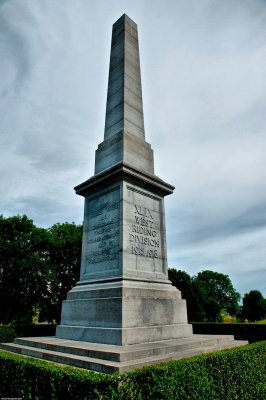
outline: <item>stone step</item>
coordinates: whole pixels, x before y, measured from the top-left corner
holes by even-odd
[[[56,363],[60,363],[74,366],[80,368],[93,370],[98,372],[111,373],[116,371],[125,372],[148,365],[184,358],[224,349],[245,345],[247,341],[235,341],[231,335],[192,335],[194,337],[167,341],[169,343],[155,342],[146,344],[126,346],[101,345],[92,343],[80,342],[58,339],[53,337],[37,338],[22,338],[16,339],[16,343],[12,343],[0,344],[0,348],[4,350],[23,355],[42,359]]]
[[[17,338],[15,341],[16,344],[54,351],[79,355],[81,356],[97,358],[114,361],[118,362],[147,357],[183,351],[189,349],[213,346],[218,346],[224,343],[232,342],[234,339],[232,335],[219,335],[215,336],[211,335],[193,335],[193,337],[186,338],[175,340],[168,340],[161,342],[156,342],[134,345],[123,346],[107,345],[69,340],[59,339],[54,337],[34,338]]]
[[[6,344],[0,344],[1,349],[22,355],[40,359],[53,362],[54,363],[69,365],[84,369],[87,369],[99,372],[111,373],[115,372],[119,370],[119,363],[113,362],[115,361],[102,360],[94,358],[75,355],[68,353],[62,353],[43,349],[39,349],[35,347],[24,346],[12,343],[8,343]]]

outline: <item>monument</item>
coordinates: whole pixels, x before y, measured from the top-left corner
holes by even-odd
[[[14,344],[5,344],[7,350],[103,372],[126,371],[148,364],[179,358],[234,345],[233,337],[192,335],[192,327],[187,320],[186,301],[182,299],[180,291],[175,288],[168,279],[164,205],[164,197],[172,193],[175,188],[154,174],[153,150],[145,140],[137,25],[127,16],[123,15],[113,26],[104,138],[96,151],[94,176],[75,187],[76,193],[85,198],[85,203],[80,280],[68,294],[62,306],[61,322],[56,331],[56,337],[48,338],[17,338]]]
[[[95,175],[87,181],[76,187],[76,193],[85,197],[85,205],[80,282],[69,292],[67,299],[63,304],[61,322],[57,329],[56,337],[67,339],[81,340],[119,345],[126,345],[189,336],[193,333],[187,322],[186,302],[181,299],[181,293],[168,281],[165,229],[164,204],[164,196],[172,193],[174,188],[154,175],[153,149],[145,140],[137,26],[128,16],[124,15],[113,25],[104,140],[97,148],[95,160]]]

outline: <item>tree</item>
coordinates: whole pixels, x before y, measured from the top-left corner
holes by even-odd
[[[251,290],[250,292],[245,294],[243,300],[243,305],[241,314],[243,319],[247,319],[250,321],[254,321],[262,319],[266,317],[266,300],[263,296],[260,291],[256,290]]]
[[[172,283],[175,287],[181,291],[182,297],[184,299],[186,299],[187,307],[188,318],[189,322],[202,320],[204,313],[199,298],[199,294],[195,286],[194,281],[187,272],[181,270],[177,270],[174,268],[169,268],[168,272],[169,274],[169,278]]]
[[[221,320],[221,313],[224,309],[234,317],[239,309],[238,302],[240,300],[240,296],[234,289],[228,276],[223,274],[211,271],[203,271],[191,278],[185,271],[169,269],[169,278],[176,287],[181,290],[182,296],[187,301],[188,321],[194,321],[209,322]]]
[[[180,290],[182,294],[182,298],[186,299],[188,298],[190,293],[191,293],[191,279],[190,275],[186,272],[181,270],[177,270],[174,268],[169,268],[168,271],[169,278],[173,285]]]
[[[46,293],[47,239],[47,235],[45,229],[39,228],[34,225],[32,220],[28,219],[26,215],[6,218],[0,215],[0,323],[6,324],[11,323],[27,323],[31,322],[36,308],[41,299]]]
[[[34,314],[39,312],[39,320],[59,321],[61,304],[67,293],[74,285],[79,277],[81,250],[82,227],[67,223],[54,225],[48,230],[36,227],[27,215],[5,218],[0,215],[0,323],[31,323]]]
[[[40,320],[47,320],[50,322],[54,320],[58,322],[60,318],[62,301],[66,298],[67,293],[75,284],[79,280],[81,254],[82,232],[82,226],[78,226],[73,223],[65,223],[61,224],[57,223],[48,229],[48,247],[49,263],[47,279],[47,295],[45,299],[43,299],[40,305]]]
[[[232,316],[236,315],[239,309],[238,303],[240,299],[240,295],[234,288],[228,276],[221,273],[206,270],[199,273],[194,279],[194,283],[197,288],[202,305],[205,315],[205,320],[213,322],[217,322],[221,321],[221,311],[224,310],[228,312]]]

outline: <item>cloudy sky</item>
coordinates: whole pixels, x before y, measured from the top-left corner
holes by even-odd
[[[83,222],[83,199],[75,195],[73,187],[94,174],[94,151],[103,139],[106,96],[112,24],[125,12],[138,24],[139,33],[146,139],[154,148],[156,174],[176,187],[174,194],[166,199],[168,263],[193,275],[205,268],[228,274],[234,286],[242,294],[255,288],[266,295],[266,76],[266,0],[102,0],[97,2],[89,0],[0,0],[0,212],[5,216],[27,214],[37,225],[47,227],[57,222]]]

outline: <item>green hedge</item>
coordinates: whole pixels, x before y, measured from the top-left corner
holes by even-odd
[[[27,357],[21,356],[4,351],[0,351],[0,397],[16,398],[40,400],[65,399],[63,400],[84,399],[114,399],[117,392],[117,387],[118,381],[115,375],[111,376],[74,368],[74,367],[63,366]]]
[[[13,342],[16,336],[16,331],[15,326],[9,325],[0,325],[0,343]]]
[[[266,340],[266,324],[240,324],[210,323],[192,323],[193,327],[193,334],[225,334],[234,335],[236,340],[247,340],[251,343],[262,341]]]
[[[13,342],[16,337],[31,337],[36,336],[34,337],[47,336],[55,336],[56,325],[48,324],[33,324],[29,325],[0,325],[0,343]]]
[[[19,397],[27,399],[45,400],[49,399],[76,400],[95,399],[144,400],[185,399],[198,400],[219,400],[223,399],[262,400],[266,399],[266,342],[261,342],[239,348],[231,349],[148,367],[125,374],[106,375],[79,369],[72,367],[62,366],[39,360],[13,354],[0,350],[0,397]]]
[[[241,348],[237,348],[204,355],[163,364],[130,373],[126,376],[125,383],[121,388],[122,399],[161,399],[159,400],[170,399],[219,400],[223,399],[262,400],[266,398],[266,385],[265,381],[266,367],[266,342],[250,345]]]

